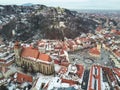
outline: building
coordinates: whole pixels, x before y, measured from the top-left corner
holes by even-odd
[[[6,80],[3,75],[1,71],[0,73],[0,86],[6,82]]]
[[[11,48],[13,47],[10,47],[4,44],[1,44],[0,47],[0,69],[1,67],[0,71],[1,70],[3,74],[5,74],[7,70],[5,69],[7,68],[14,63],[15,60],[14,57],[15,56],[13,50]]]
[[[47,77],[42,77],[41,75],[34,83],[33,86],[31,90],[63,90],[63,89],[65,90],[64,88],[70,88],[70,87],[75,87],[75,85],[70,86],[69,83],[66,83],[62,81],[61,78],[57,76],[56,77],[50,77],[50,76],[47,76]],[[79,89],[75,89],[75,90],[79,90]],[[62,89],[59,89],[59,88],[62,88]],[[68,81],[69,81],[69,80]],[[70,81],[71,82],[71,81]],[[69,89],[68,89],[69,90]],[[74,89],[73,90],[74,90]]]
[[[101,45],[99,44],[97,44],[97,47],[95,47],[89,50],[89,54],[92,56],[96,57],[100,57],[101,49]]]
[[[21,47],[19,43],[20,42],[16,42],[14,46],[14,50],[15,54],[16,62],[18,66],[25,67],[29,70],[27,71],[32,71],[30,70],[34,71],[39,72],[46,75],[49,75],[54,73],[54,63],[50,56],[50,55],[45,54],[40,52],[39,51],[38,49],[31,46],[29,47]]]
[[[70,88],[70,87],[75,88],[71,90],[81,90],[81,86],[84,74],[84,69],[83,65],[75,64],[76,65],[72,64],[67,65],[69,66],[59,66],[59,70],[58,70],[58,66],[56,67],[58,71],[56,73],[57,73],[55,77],[50,76],[46,76],[40,75],[39,78],[36,79],[33,84],[32,89],[33,90],[64,90],[62,89],[67,90],[64,88],[69,88],[68,90],[70,90]]]
[[[119,85],[120,85],[120,68],[113,68],[112,71],[113,69],[113,73],[114,73]]]
[[[114,69],[112,70],[111,68],[107,67],[102,67],[103,70],[107,78],[110,85],[110,86],[114,88],[114,90],[120,90],[119,88],[120,88],[117,81],[116,76],[115,78],[116,69]],[[113,74],[113,72],[114,72],[114,73]]]
[[[89,79],[88,83],[87,90],[110,90],[110,88],[109,84],[105,81],[104,81],[102,67],[99,65],[93,65],[90,70]]]
[[[58,73],[58,77],[59,75],[61,77],[61,81],[62,83],[66,83],[70,85],[68,86],[73,86],[71,85],[75,86],[73,85],[78,85],[78,88],[81,88],[82,80],[83,82],[84,70],[85,70],[83,65],[79,64],[76,64],[76,62],[74,63],[69,64],[66,66],[62,66]]]
[[[21,83],[27,82],[32,83],[33,81],[33,80],[32,76],[27,75],[23,73],[17,72],[14,74],[14,79],[16,79],[16,82]]]

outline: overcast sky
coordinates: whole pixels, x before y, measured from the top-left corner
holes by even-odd
[[[120,0],[0,0],[0,4],[5,5],[11,4],[15,4],[19,5],[27,3],[39,4],[43,4],[49,6],[55,6],[55,7],[59,6],[64,8],[73,9],[115,9],[120,10]]]

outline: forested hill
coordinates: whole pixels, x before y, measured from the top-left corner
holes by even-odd
[[[77,11],[70,11],[70,10],[58,7],[49,7],[42,5],[19,6],[15,5],[5,5],[7,6],[0,5],[0,37],[1,35],[4,40],[22,40],[24,41],[30,39],[39,39],[43,38],[56,39],[63,39],[63,37],[72,38],[74,38],[84,32],[85,33],[90,32],[92,31],[93,33],[96,27],[97,23],[91,19],[87,18],[86,16],[76,12]]]

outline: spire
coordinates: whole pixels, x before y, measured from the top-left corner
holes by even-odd
[[[20,45],[19,41],[16,41],[14,45],[14,48],[18,49],[20,46]]]

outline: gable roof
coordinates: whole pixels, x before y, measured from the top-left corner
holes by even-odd
[[[96,47],[89,50],[90,55],[91,54],[98,55],[100,55],[100,52]]]
[[[118,56],[116,57],[120,57],[120,52],[118,50],[113,50],[113,52],[116,53],[114,54]]]
[[[26,47],[28,48],[23,48],[21,55],[21,57],[30,57],[37,58],[39,54],[39,51],[38,50],[31,47]]]
[[[35,58],[33,59],[38,60],[50,62],[52,61],[51,57],[49,55],[40,53],[38,50],[38,49],[31,47],[25,47],[23,49],[22,48],[21,57],[28,58]]]
[[[17,74],[16,72],[14,76],[16,76],[17,82],[21,83],[26,82],[31,82],[31,84],[33,80],[32,76],[29,76],[29,75],[17,72]]]
[[[52,60],[50,56],[46,54],[39,54],[38,60],[39,59],[45,61],[51,62]]]
[[[117,77],[120,77],[120,68],[113,68],[114,73],[119,76]]]

